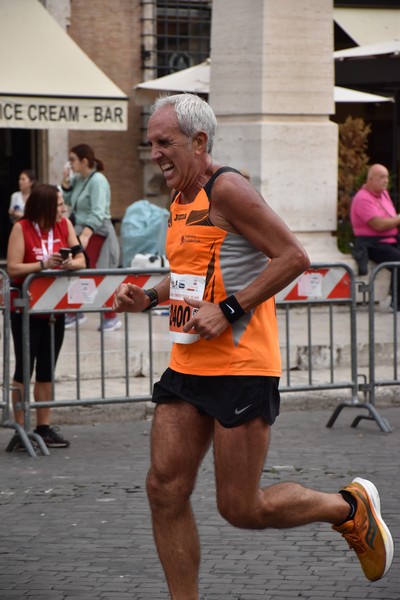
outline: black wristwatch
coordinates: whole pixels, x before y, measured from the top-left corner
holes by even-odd
[[[150,300],[150,305],[146,308],[145,308],[143,312],[145,312],[157,306],[158,304],[158,295],[157,291],[153,288],[148,288],[150,289],[144,290],[144,293],[148,296]]]

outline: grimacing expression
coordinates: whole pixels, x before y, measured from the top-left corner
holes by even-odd
[[[188,176],[193,155],[191,140],[180,130],[175,112],[173,106],[164,106],[159,109],[150,117],[147,131],[149,144],[151,148],[151,159],[157,163],[163,173],[166,184],[169,188],[182,189]]]

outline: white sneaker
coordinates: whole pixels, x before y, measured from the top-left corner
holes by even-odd
[[[122,327],[122,321],[116,316],[109,319],[104,319],[102,323],[103,324],[98,327],[98,331],[109,332],[117,330]]]
[[[87,318],[83,313],[79,313],[81,314],[66,314],[65,317],[65,329],[69,329],[76,326],[77,317],[78,315],[78,320],[79,326],[86,322]]]

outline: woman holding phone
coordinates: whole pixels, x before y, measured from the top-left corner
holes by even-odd
[[[32,273],[37,273],[45,269],[67,269],[72,270],[85,268],[85,258],[71,222],[64,216],[66,209],[62,195],[54,185],[40,184],[33,189],[26,203],[24,217],[14,225],[9,239],[7,257],[7,268],[13,287],[20,288],[25,278]],[[36,362],[36,377],[34,387],[34,399],[38,402],[47,402],[52,400],[51,366],[51,339],[50,316],[45,314],[29,316],[30,366],[31,377]],[[24,412],[17,409],[16,405],[24,395],[23,378],[23,343],[22,314],[12,307],[11,324],[15,354],[15,367],[12,396],[15,421],[20,425],[24,424]],[[48,447],[69,447],[69,442],[54,429],[50,427],[50,408],[41,408],[36,410],[36,427],[35,432],[41,436]],[[56,314],[54,323],[55,363],[63,342],[65,323],[64,314]],[[25,449],[16,433],[8,448],[22,450]]]

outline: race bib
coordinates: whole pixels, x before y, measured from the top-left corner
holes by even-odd
[[[190,307],[183,299],[188,298],[202,301],[205,287],[205,276],[200,276],[185,274],[170,273],[170,322],[169,326],[170,332],[170,340],[177,343],[186,344],[194,343],[200,339],[200,335],[196,333],[186,333],[182,330],[184,326],[192,317],[198,309]]]

